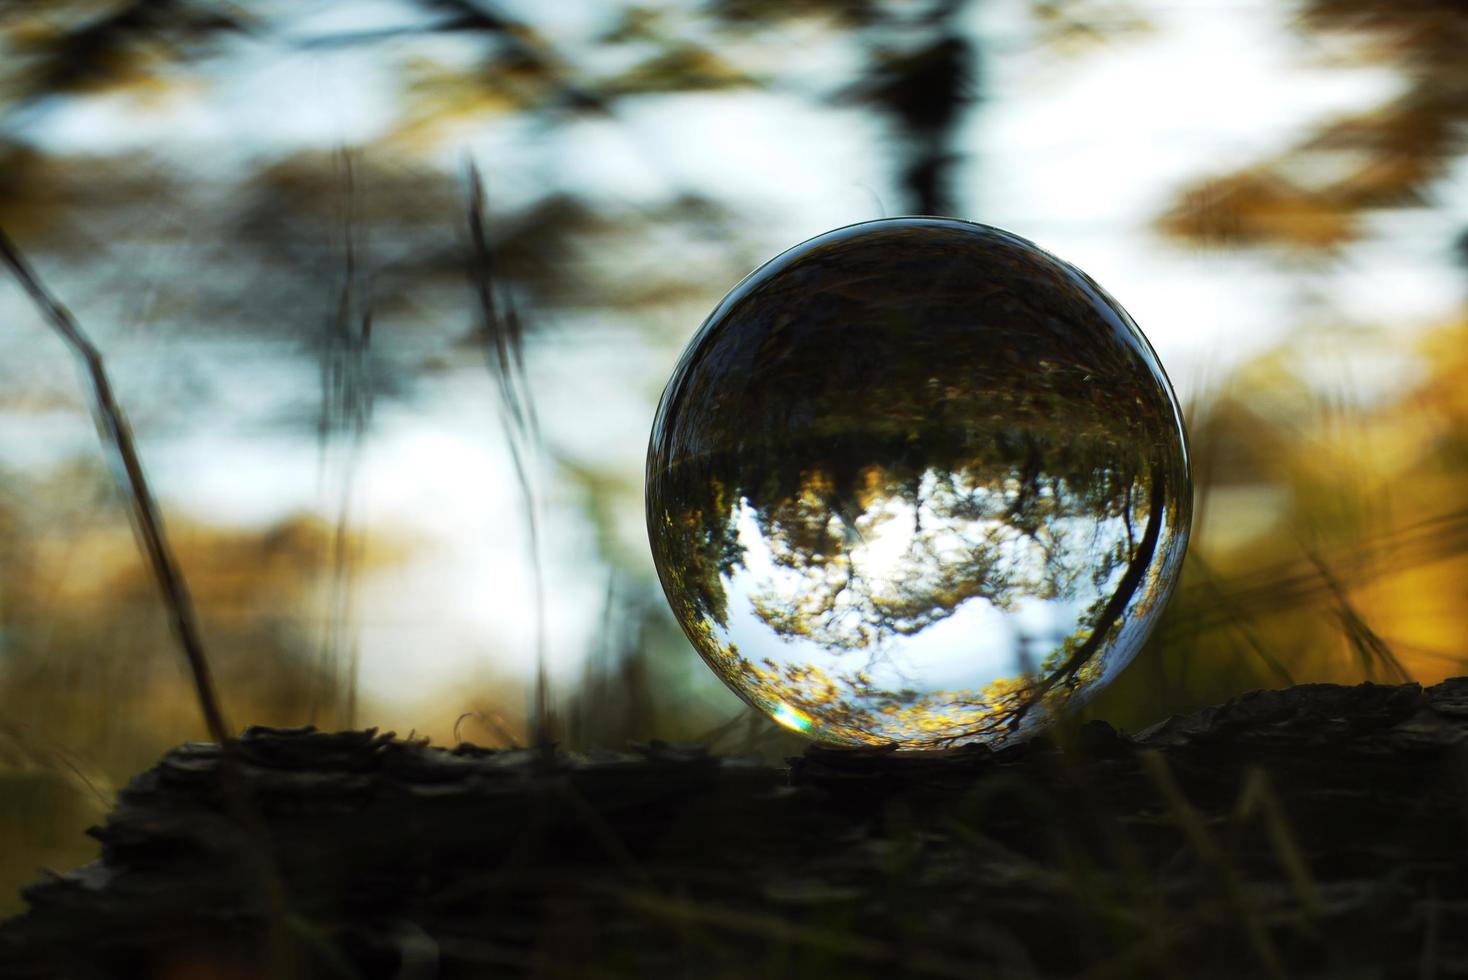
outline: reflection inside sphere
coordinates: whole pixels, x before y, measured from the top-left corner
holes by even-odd
[[[979,741],[996,744],[1025,735],[1099,690],[1137,653],[1173,585],[1186,544],[1191,492],[1181,415],[1156,357],[1126,313],[1082,273],[1021,239],[985,225],[928,218],[884,220],[840,229],[790,250],[757,271],[727,296],[691,342],[662,397],[649,451],[647,505],[653,556],[673,611],[701,655],[736,692],[786,726],[831,742],[929,748]]]

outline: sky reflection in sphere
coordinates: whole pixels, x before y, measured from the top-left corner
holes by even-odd
[[[841,228],[786,251],[743,281],[721,302],[690,343],[665,390],[653,428],[647,472],[647,514],[654,561],[674,614],[701,655],[734,691],[782,724],[827,742],[931,748],[978,742],[996,745],[1031,734],[1064,709],[1086,702],[1134,657],[1163,608],[1186,549],[1192,493],[1181,413],[1155,353],[1121,307],[1080,271],[1006,231],[951,219],[899,218]]]

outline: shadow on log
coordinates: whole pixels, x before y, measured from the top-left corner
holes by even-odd
[[[1433,686],[1311,686],[1251,694],[1127,737],[1098,722],[996,753],[979,748],[907,755],[812,748],[783,770],[656,742],[630,754],[576,756],[458,747],[449,751],[370,732],[253,729],[228,746],[183,745],[129,785],[102,829],[99,862],[28,889],[29,912],[0,925],[0,975],[7,978],[360,977],[950,977],[1448,976],[1468,973],[1468,678]]]

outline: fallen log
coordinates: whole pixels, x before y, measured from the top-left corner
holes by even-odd
[[[652,976],[1035,977],[1066,976],[1448,976],[1468,973],[1468,677],[1431,687],[1310,685],[1252,694],[1126,736],[1097,721],[994,753],[979,747],[913,754],[812,748],[783,768],[660,743],[600,754],[430,746],[377,733],[254,728],[227,745],[185,744],[131,782],[100,829],[100,860],[27,889],[28,912],[0,924],[0,978],[31,978]]]

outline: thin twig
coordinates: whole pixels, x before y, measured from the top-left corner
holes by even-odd
[[[166,538],[162,518],[146,480],[129,425],[115,398],[100,352],[80,328],[68,310],[48,292],[4,230],[0,228],[0,258],[7,265],[53,329],[83,363],[91,382],[95,417],[105,445],[115,453],[127,482],[136,527],[146,556],[162,592],[172,626],[189,667],[204,720],[211,737],[223,745],[228,739],[229,727],[222,712],[199,631],[195,610],[180,568]]]

